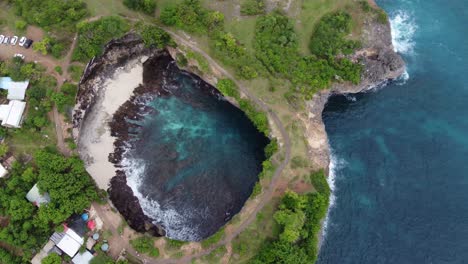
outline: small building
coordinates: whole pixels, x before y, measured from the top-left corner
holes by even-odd
[[[8,173],[8,172],[5,167],[1,164],[0,165],[0,178],[4,178]]]
[[[72,258],[72,263],[77,264],[89,264],[94,257],[94,256],[87,250],[82,253],[77,253],[73,259]]]
[[[13,81],[10,77],[0,77],[0,89],[4,89],[9,91],[8,92],[7,99],[12,100],[24,100],[26,92],[27,89],[29,85],[29,80],[20,82]]]
[[[24,111],[26,107],[26,103],[21,101],[13,100],[11,100],[8,105],[0,105],[0,120],[2,121],[1,125],[7,127],[15,128],[19,128],[21,125],[21,123]]]
[[[41,204],[44,204],[50,202],[50,198],[48,194],[49,193],[40,194],[37,184],[36,183],[28,193],[27,192],[26,199],[31,202],[35,205],[39,207],[40,207]]]
[[[72,258],[76,255],[79,250],[84,243],[84,238],[71,229],[66,227],[66,228],[65,232],[59,233],[54,233],[51,238],[51,240],[55,242],[57,247],[66,254]]]

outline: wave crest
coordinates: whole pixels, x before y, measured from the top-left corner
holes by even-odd
[[[390,16],[390,21],[392,37],[392,43],[394,47],[395,52],[408,55],[413,53],[415,44],[413,38],[415,33],[417,29],[416,23],[412,17],[408,12],[400,10],[396,12]]]

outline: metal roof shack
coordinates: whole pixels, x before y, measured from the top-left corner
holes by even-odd
[[[10,77],[0,77],[0,88],[3,89],[8,90],[8,94],[7,99],[12,100],[24,100],[27,88],[28,88],[29,84],[29,80],[20,82],[13,81]]]
[[[40,194],[37,184],[36,183],[28,193],[27,192],[26,199],[31,202],[35,205],[39,207],[40,207],[41,204],[44,204],[50,202],[50,198],[48,194],[49,193]]]
[[[26,106],[26,103],[21,101],[13,100],[11,101],[10,101],[8,105],[0,105],[0,119],[2,122],[2,126],[14,128],[18,128],[21,127],[21,123],[23,114]]]
[[[84,238],[79,235],[74,231],[70,228],[66,228],[66,230],[63,235],[61,239],[56,245],[59,249],[63,251],[64,253],[73,258],[77,253],[81,247],[84,243]]]
[[[7,169],[0,163],[0,178],[4,178],[8,173]]]
[[[90,252],[86,250],[85,252],[76,254],[76,256],[72,259],[72,263],[77,264],[89,264],[94,257]]]

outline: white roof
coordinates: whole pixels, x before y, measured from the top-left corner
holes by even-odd
[[[2,164],[0,164],[0,178],[1,178],[7,175],[8,173],[8,171],[4,168]]]
[[[90,252],[86,250],[85,252],[76,254],[76,256],[72,259],[72,263],[77,264],[89,264],[92,258],[94,257]]]
[[[10,101],[8,105],[0,105],[0,120],[2,120],[2,125],[8,127],[12,127],[19,128],[26,105],[26,103],[21,101],[13,100],[11,101]]]
[[[0,88],[8,90],[8,94],[7,99],[12,100],[24,100],[26,91],[27,87],[28,89],[29,81],[17,82],[13,81],[10,77],[0,77]]]
[[[38,207],[42,204],[44,203],[48,203],[50,200],[49,194],[45,193],[42,195],[40,194],[39,189],[37,186],[37,184],[36,183],[28,193],[27,192],[26,199],[29,201],[36,204]]]
[[[74,257],[76,253],[77,253],[84,242],[84,239],[75,232],[72,229],[68,228],[64,236],[56,246],[60,249],[70,257]]]

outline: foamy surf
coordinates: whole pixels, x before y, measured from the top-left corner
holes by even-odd
[[[400,10],[396,12],[390,16],[390,21],[392,38],[392,42],[395,51],[402,54],[409,55],[413,53],[415,44],[413,38],[417,28],[416,24],[414,20],[407,11]]]
[[[330,157],[329,174],[327,178],[327,182],[329,186],[330,190],[329,205],[322,229],[322,234],[320,244],[324,240],[326,236],[327,230],[330,224],[330,220],[329,219],[331,210],[334,208],[336,201],[336,194],[335,196],[336,187],[335,183],[336,181],[337,171],[345,166],[346,166],[346,162],[342,159],[337,158],[331,149],[330,153]]]
[[[144,161],[134,158],[124,157],[121,162],[122,165],[125,169],[127,180],[127,184],[132,190],[135,196],[139,201],[141,207],[145,215],[155,220],[156,223],[160,224],[164,227],[168,238],[179,240],[186,240],[195,241],[200,239],[198,235],[190,225],[190,220],[186,216],[190,216],[190,212],[185,212],[182,214],[172,208],[162,208],[158,202],[149,198],[143,194],[142,194],[140,190],[142,186],[142,175],[144,175],[146,167]]]

